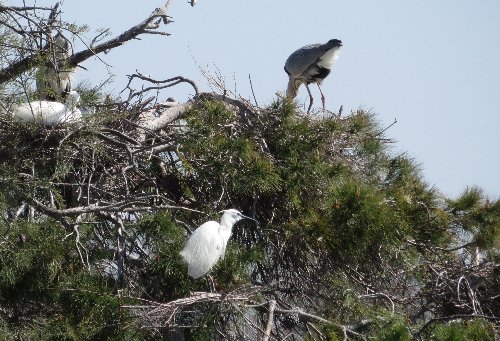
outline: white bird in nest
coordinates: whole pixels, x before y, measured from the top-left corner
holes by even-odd
[[[80,95],[75,91],[70,91],[64,103],[48,101],[33,101],[19,104],[12,109],[13,118],[27,122],[39,121],[46,126],[51,126],[63,123],[72,123],[81,121],[82,115],[81,111],[75,106],[79,103]]]
[[[224,258],[227,243],[232,233],[232,226],[237,222],[243,219],[248,219],[258,223],[255,219],[246,216],[235,209],[221,210],[222,215],[220,223],[213,221],[206,222],[197,228],[190,236],[184,248],[180,253],[184,260],[188,266],[188,275],[196,279],[208,273],[220,258]]]

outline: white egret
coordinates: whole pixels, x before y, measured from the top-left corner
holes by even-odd
[[[80,121],[82,116],[81,111],[75,106],[79,103],[80,95],[75,91],[70,91],[64,104],[59,102],[45,101],[33,101],[20,104],[14,107],[12,111],[13,117],[20,120],[28,122],[37,121],[41,121],[46,126],[51,126],[62,123],[70,123]]]
[[[196,279],[208,273],[213,266],[215,265],[219,258],[224,258],[227,243],[231,235],[233,225],[241,219],[249,219],[256,222],[253,218],[247,217],[235,209],[221,210],[222,215],[220,223],[213,221],[206,222],[197,228],[190,236],[184,248],[180,253],[184,260],[188,266],[188,275]]]

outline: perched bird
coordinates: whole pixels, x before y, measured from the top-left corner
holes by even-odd
[[[68,123],[80,121],[82,116],[80,110],[75,106],[79,103],[80,95],[75,91],[71,91],[68,95],[64,104],[59,102],[47,101],[33,101],[20,104],[14,107],[12,111],[13,117],[26,122],[41,121],[46,126],[51,126],[62,123]]]
[[[248,219],[256,222],[253,218],[247,217],[235,209],[221,210],[222,215],[220,223],[213,221],[206,222],[197,228],[190,236],[184,248],[180,253],[184,260],[188,266],[188,275],[196,279],[208,273],[211,268],[215,265],[219,258],[224,258],[227,243],[231,235],[233,225],[241,219]]]
[[[46,65],[39,67],[37,78],[37,89],[42,100],[56,101],[57,100],[64,99],[71,90],[71,79],[75,69],[65,64],[65,63],[69,57],[70,49],[70,42],[59,32],[51,39],[49,47],[49,61]]]
[[[324,44],[314,44],[305,46],[292,53],[287,59],[285,63],[284,70],[289,76],[289,80],[286,93],[286,97],[294,98],[296,97],[298,89],[303,82],[308,92],[310,99],[310,103],[307,112],[309,112],[313,103],[313,98],[308,85],[312,83],[317,83],[321,96],[323,108],[323,112],[325,109],[325,98],[321,89],[320,84],[329,74],[334,63],[338,57],[342,43],[339,39],[333,39]]]

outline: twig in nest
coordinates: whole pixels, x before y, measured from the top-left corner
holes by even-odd
[[[195,82],[187,78],[180,76],[173,77],[165,80],[157,80],[150,77],[137,72],[136,74],[130,75],[128,76],[129,80],[126,86],[122,91],[122,92],[129,88],[130,92],[128,101],[135,97],[139,96],[148,91],[153,90],[158,90],[174,86],[181,83],[187,83],[191,85],[195,91],[195,95],[199,94],[198,88]],[[136,78],[152,83],[159,84],[163,84],[165,85],[146,87],[139,91],[134,92],[130,86],[131,82]]]

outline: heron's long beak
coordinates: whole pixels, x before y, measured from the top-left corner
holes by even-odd
[[[258,225],[259,225],[259,223],[256,219],[243,215],[241,216],[244,218],[252,221]]]

